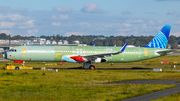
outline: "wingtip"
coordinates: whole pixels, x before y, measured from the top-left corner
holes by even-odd
[[[120,52],[123,52],[128,44],[127,42],[122,48]]]

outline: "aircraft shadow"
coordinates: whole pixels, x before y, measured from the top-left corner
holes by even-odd
[[[131,68],[97,68],[94,70],[152,70],[152,68],[147,68],[137,67],[133,67]],[[73,68],[66,68],[69,69],[84,69],[81,67],[75,67]],[[63,68],[58,68],[61,69]]]
[[[147,68],[137,67],[133,67],[131,68],[97,68],[94,70],[152,70],[152,68]],[[74,69],[81,70],[86,70],[84,68],[80,67],[73,67],[71,68],[52,68],[51,69],[55,69],[66,70],[70,70]],[[35,70],[39,70],[41,68],[32,68]],[[49,68],[47,68],[49,69],[51,68]],[[88,70],[88,69],[87,68],[87,70]]]

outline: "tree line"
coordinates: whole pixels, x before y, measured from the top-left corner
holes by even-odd
[[[128,45],[133,45],[138,47],[140,46],[144,46],[148,44],[154,37],[155,36],[132,36],[134,35],[128,36],[111,36],[95,35],[84,35],[82,36],[78,35],[64,36],[57,34],[59,35],[47,36],[43,35],[38,38],[44,38],[48,40],[56,40],[54,41],[59,42],[61,40],[66,40],[70,43],[68,44],[73,44],[75,40],[79,40],[81,44],[93,45],[96,44],[98,46],[114,46],[114,45],[118,46],[122,46],[126,43],[130,44]],[[24,39],[37,38],[34,36],[22,36],[18,35],[14,36],[11,37],[11,36],[4,33],[0,33],[0,39],[6,39],[13,40]],[[171,35],[168,40],[168,44],[172,45],[171,46],[171,48],[175,49],[178,48],[178,44],[180,44],[180,36],[178,37]]]

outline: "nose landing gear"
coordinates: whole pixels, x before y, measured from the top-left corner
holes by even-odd
[[[4,52],[3,56],[6,60],[7,58],[7,54],[8,53]]]

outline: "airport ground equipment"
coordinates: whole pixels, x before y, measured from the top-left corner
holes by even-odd
[[[13,63],[5,63],[5,67],[4,65],[3,69],[12,70],[32,70],[33,68],[34,67],[21,66],[15,66],[11,64]]]

